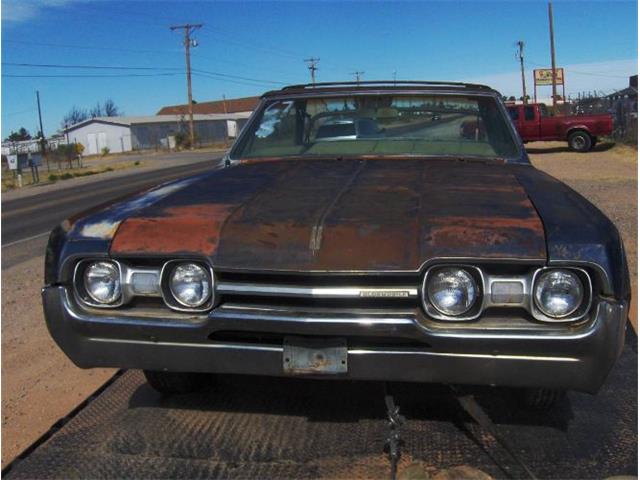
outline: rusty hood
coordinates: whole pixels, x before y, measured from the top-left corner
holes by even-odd
[[[179,184],[179,188],[164,187],[164,193],[145,203],[144,196],[136,200],[141,206],[131,209],[125,203],[119,210],[128,212],[114,231],[110,252],[115,256],[146,255],[160,256],[185,255],[207,256],[218,268],[259,270],[346,271],[416,271],[428,260],[446,257],[466,258],[546,260],[545,231],[537,212],[512,170],[519,166],[452,160],[307,160],[261,161],[218,171]]]

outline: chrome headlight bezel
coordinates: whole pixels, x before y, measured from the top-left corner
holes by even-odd
[[[73,280],[74,292],[78,299],[87,305],[97,308],[116,308],[122,306],[125,301],[125,296],[123,290],[123,272],[122,265],[118,261],[108,258],[92,258],[79,261],[74,268]],[[98,301],[87,289],[85,279],[85,274],[88,268],[97,263],[107,263],[113,265],[116,269],[118,273],[119,291],[119,296],[113,302],[107,303]]]
[[[200,260],[192,259],[176,259],[165,262],[162,267],[160,275],[161,287],[161,295],[166,305],[173,310],[184,312],[205,312],[211,310],[215,304],[217,299],[216,290],[216,280],[214,272],[209,264]],[[191,307],[181,302],[174,294],[170,286],[171,276],[174,271],[180,264],[196,264],[208,273],[209,291],[209,295],[202,305],[195,307]]]
[[[484,291],[483,273],[477,266],[454,264],[438,264],[428,268],[423,277],[421,296],[422,305],[426,313],[432,318],[440,320],[453,321],[469,321],[477,319],[481,315],[482,310]],[[474,281],[476,290],[475,297],[470,307],[465,311],[457,315],[447,314],[436,306],[429,297],[428,290],[429,281],[438,271],[449,269],[461,270],[468,274]]]
[[[592,304],[593,288],[590,275],[584,270],[580,268],[565,266],[554,266],[541,268],[535,271],[531,282],[530,301],[530,314],[537,320],[549,323],[562,323],[575,322],[583,319],[588,312]],[[538,303],[536,296],[536,292],[539,279],[543,274],[555,271],[566,271],[576,276],[581,283],[582,289],[582,297],[581,301],[575,309],[563,316],[554,316],[547,314],[544,310]]]

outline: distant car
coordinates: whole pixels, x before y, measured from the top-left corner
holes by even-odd
[[[168,183],[109,205],[75,215],[52,231],[46,252],[43,300],[48,331],[77,366],[143,369],[150,384],[161,392],[185,392],[200,386],[206,373],[228,373],[526,387],[530,403],[547,406],[565,389],[596,393],[622,350],[630,296],[628,268],[620,236],[612,223],[599,210],[567,186],[532,166],[498,93],[486,86],[437,82],[301,85],[266,93],[224,161],[225,168]],[[435,104],[447,114],[437,123],[429,118]]]
[[[367,118],[358,118],[356,119],[340,119],[326,122],[319,126],[315,138],[316,141],[323,140],[345,140],[361,138],[369,138],[376,135],[380,132],[380,128],[375,120]]]
[[[613,117],[609,114],[599,114],[568,116],[561,115],[551,116],[545,104],[530,104],[528,105],[509,105],[508,110],[519,134],[524,142],[539,141],[567,141],[570,149],[577,152],[587,152],[595,146],[600,137],[611,135],[613,128]]]

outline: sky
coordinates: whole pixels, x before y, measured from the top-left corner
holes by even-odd
[[[2,0],[1,138],[23,126],[33,133],[38,130],[36,90],[40,92],[45,135],[49,136],[60,128],[63,116],[74,106],[89,108],[110,97],[126,115],[154,115],[162,106],[186,103],[185,59],[182,32],[169,30],[172,24],[203,23],[193,36],[198,45],[192,49],[193,97],[198,102],[254,95],[292,83],[307,83],[310,77],[304,58],[319,57],[317,81],[354,80],[353,72],[362,70],[364,80],[396,79],[468,81],[487,83],[505,95],[521,95],[519,65],[516,55],[516,40],[525,41],[525,61],[528,89],[532,90],[532,69],[550,66],[547,1],[415,1],[411,2],[359,1],[258,1],[192,1]],[[611,92],[628,86],[628,76],[637,73],[637,1],[553,1],[557,67],[565,67],[566,93],[572,95],[585,91]],[[548,97],[550,88],[543,87],[539,95]],[[54,65],[58,67],[24,66],[14,64]]]

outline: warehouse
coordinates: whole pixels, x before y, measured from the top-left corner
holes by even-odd
[[[175,135],[188,133],[188,115],[172,115],[138,116],[100,117],[92,118],[68,127],[64,132],[69,142],[84,145],[84,155],[93,155],[103,153],[119,153],[135,150],[175,148]],[[242,112],[223,114],[197,114],[193,115],[196,146],[203,146],[226,142],[234,138],[247,120],[250,114]]]

